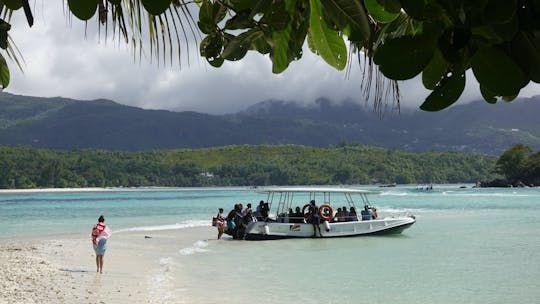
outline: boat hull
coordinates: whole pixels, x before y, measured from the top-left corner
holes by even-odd
[[[373,220],[348,222],[328,223],[326,222],[319,225],[321,233],[314,236],[314,228],[312,224],[305,224],[269,222],[253,222],[249,224],[246,230],[245,240],[271,240],[291,238],[312,238],[321,236],[325,238],[332,237],[347,237],[373,235],[398,234],[415,223],[414,217],[401,217],[399,218],[388,218]]]

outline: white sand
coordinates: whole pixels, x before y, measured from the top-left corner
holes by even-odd
[[[195,228],[163,231],[117,233],[109,241],[109,246],[104,261],[104,274],[96,273],[95,256],[88,236],[72,237],[60,237],[56,239],[15,241],[3,239],[0,248],[0,268],[3,272],[0,278],[0,304],[10,303],[163,303],[167,301],[166,286],[160,286],[160,276],[167,271],[160,258],[177,255],[182,248],[188,248],[198,241],[215,237],[215,230],[210,227]],[[152,238],[145,238],[146,234]]]

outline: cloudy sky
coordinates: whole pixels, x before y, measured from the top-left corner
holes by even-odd
[[[261,101],[273,99],[310,103],[322,95],[335,101],[350,100],[364,104],[364,99],[360,87],[362,76],[357,64],[353,65],[351,75],[347,78],[344,71],[337,71],[326,64],[321,58],[306,50],[301,61],[292,63],[284,73],[278,75],[271,73],[271,63],[267,56],[251,52],[240,62],[227,62],[219,69],[213,68],[198,56],[197,48],[193,48],[187,65],[187,56],[183,56],[181,66],[177,63],[159,66],[148,58],[134,61],[130,47],[110,39],[106,40],[97,34],[97,23],[94,19],[88,23],[87,34],[85,39],[85,23],[74,19],[70,22],[64,12],[61,1],[47,1],[39,0],[32,4],[35,20],[34,26],[29,29],[22,10],[17,11],[11,22],[13,26],[10,33],[25,60],[24,73],[17,69],[14,63],[10,62],[11,83],[6,91],[15,94],[50,97],[57,96],[80,99],[90,99],[107,98],[123,104],[150,109],[170,109],[195,111],[209,113],[232,113]],[[418,78],[400,83],[402,95],[402,107],[417,108],[428,94]],[[469,74],[466,91],[458,103],[481,99],[478,87]],[[540,95],[539,85],[530,85],[522,91],[521,96]]]

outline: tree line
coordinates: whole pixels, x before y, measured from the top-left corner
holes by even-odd
[[[528,146],[521,144],[516,144],[504,152],[498,159],[496,163],[496,172],[504,176],[505,179],[498,179],[491,182],[490,185],[495,186],[536,186],[540,185],[540,150],[535,152]]]
[[[437,183],[455,183],[474,182],[495,177],[496,158],[483,155],[443,152],[412,153],[359,145],[342,144],[334,146],[321,148],[294,145],[269,146],[265,145],[251,145],[229,146],[201,149],[163,150],[140,152],[128,152],[93,150],[60,151],[20,147],[0,146],[0,188],[7,189],[20,188],[75,187],[131,187],[154,186],[177,187],[218,186],[308,185],[315,185],[396,183],[400,184]]]

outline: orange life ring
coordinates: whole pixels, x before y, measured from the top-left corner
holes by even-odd
[[[302,209],[302,213],[304,216],[305,217],[307,216],[306,211],[306,209],[310,210],[309,209],[311,205],[310,203],[306,204],[305,204]]]
[[[332,207],[328,204],[322,204],[319,208],[319,214],[322,220],[329,221],[333,218],[333,211]],[[328,209],[329,211],[329,212],[327,216],[324,212],[325,209]]]

